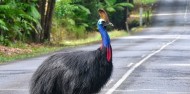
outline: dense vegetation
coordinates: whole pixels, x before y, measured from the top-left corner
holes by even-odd
[[[18,40],[19,41],[33,40],[32,39],[34,33],[39,33],[39,31],[41,28],[41,26],[39,22],[40,16],[36,8],[35,2],[36,4],[37,0],[36,1],[34,0],[30,2],[18,0],[1,0],[0,3],[0,43],[4,45],[10,45],[12,41],[13,42]],[[40,29],[37,29],[38,28]]]
[[[124,7],[128,6],[132,7],[132,5],[128,3],[120,1],[112,0],[101,0],[103,1],[95,0],[90,0],[92,1],[84,0],[58,0],[56,3],[56,7],[55,4],[55,0],[1,0],[0,3],[0,44],[6,45],[10,45],[15,42],[19,41],[26,42],[40,42],[49,41],[50,39],[50,35],[52,16],[54,14],[54,20],[59,28],[63,28],[65,31],[75,35],[78,39],[83,33],[88,31],[92,31],[96,29],[96,21],[98,17],[97,13],[97,9],[100,8],[104,8],[110,12],[115,12],[118,10],[122,10],[126,9]],[[54,13],[53,12],[54,6],[55,8],[55,13]]]
[[[132,4],[126,2],[126,0],[83,0],[59,0],[56,4],[54,17],[53,36],[58,35],[56,38],[61,36],[59,35],[62,34],[61,38],[62,37],[68,36],[72,38],[68,38],[66,39],[76,38],[78,38],[77,39],[86,37],[87,33],[87,32],[96,31],[96,24],[98,19],[98,15],[97,10],[100,8],[104,8],[109,14],[111,22],[114,23],[116,29],[125,29],[125,22],[126,18],[125,13],[127,7],[130,8],[134,7],[133,6]],[[65,27],[61,29],[58,28],[61,27]],[[52,41],[57,41],[55,39]],[[57,39],[58,40],[60,40],[60,38]],[[57,32],[58,34],[55,33]]]
[[[0,44],[5,45],[10,45],[18,41],[25,42],[42,42],[48,39],[48,30],[51,26],[50,27],[51,23],[47,21],[51,21],[51,15],[48,14],[53,14],[52,12],[54,8],[50,6],[52,6],[53,1],[55,2],[55,0],[48,0],[0,0]]]
[[[126,29],[126,25],[127,17],[129,16],[129,12],[134,8],[134,5],[137,6],[141,4],[147,5],[152,3],[156,0],[89,0],[51,0],[0,0],[0,44],[5,45],[11,45],[12,43],[19,42],[31,43],[32,42],[49,42],[50,40],[54,41],[56,37],[57,38],[64,40],[64,37],[79,38],[85,38],[88,32],[96,31],[96,22],[98,18],[97,10],[100,8],[104,8],[108,13],[110,17],[111,22],[115,25],[114,29]]]

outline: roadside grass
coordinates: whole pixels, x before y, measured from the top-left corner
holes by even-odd
[[[57,45],[58,44],[53,44],[49,45],[45,44],[26,44],[20,43],[12,44],[12,46],[10,47],[8,47],[8,51],[6,48],[4,52],[1,52],[2,48],[0,51],[0,64],[3,63],[9,62],[17,60],[29,58],[38,56],[46,54],[63,49],[67,47],[70,47],[79,45],[83,45],[102,40],[101,39],[100,33],[99,35],[98,32],[93,32],[88,35],[88,38],[84,39],[72,40],[64,41]],[[121,31],[115,30],[111,32],[109,32],[109,34],[112,39],[118,37],[122,36],[126,36],[128,35],[126,31]],[[9,49],[12,49],[10,51],[9,53]],[[12,54],[11,52],[12,50]],[[15,50],[17,51],[14,51]],[[22,50],[24,51],[21,51]]]
[[[134,3],[137,4],[149,4],[154,3],[158,0],[134,0]]]
[[[87,44],[98,41],[102,40],[101,39],[101,34],[100,36],[99,32],[94,32],[89,34],[88,33],[88,38],[82,39],[69,40],[65,40],[59,44],[61,44],[67,46],[73,46]],[[112,38],[113,39],[114,38],[123,36],[127,36],[129,34],[125,31],[123,31],[113,30],[112,32],[108,32],[108,33],[111,39]]]
[[[13,61],[15,60],[28,58],[38,56],[52,52],[62,49],[64,47],[56,46],[41,45],[39,46],[29,46],[26,48],[31,50],[30,52],[20,53],[16,53],[10,54],[0,53],[0,64],[3,63]],[[19,47],[14,46],[17,48],[20,48],[24,50],[25,48],[26,50],[25,46],[24,48],[19,46]]]

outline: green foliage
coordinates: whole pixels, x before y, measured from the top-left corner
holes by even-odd
[[[133,5],[123,0],[124,1],[112,0],[90,0],[92,1],[86,0],[59,0],[56,5],[55,14],[55,18],[57,18],[59,22],[60,23],[69,31],[76,31],[75,28],[76,27],[81,27],[81,25],[84,29],[85,30],[90,30],[88,31],[95,30],[96,28],[96,23],[98,18],[98,14],[97,11],[99,8],[103,8],[110,13],[112,13],[112,14],[118,11],[123,11],[127,8],[125,7],[132,8],[133,8]],[[75,26],[73,28],[73,25],[77,25]],[[73,30],[70,29],[72,28]],[[65,26],[66,25],[68,26]]]
[[[135,6],[132,4],[127,2],[127,0],[103,0],[103,1],[98,3],[98,8],[104,8],[108,13],[110,17],[109,17],[111,21],[114,25],[115,28],[118,29],[125,29],[125,28],[126,24],[125,26],[126,14],[127,14],[126,11],[127,7],[129,9],[131,9]]]
[[[87,31],[93,31],[97,30],[97,26],[96,25],[99,18],[98,12],[96,11],[100,8],[104,8],[107,11],[111,21],[115,24],[115,28],[122,28],[121,25],[122,23],[122,26],[125,26],[125,20],[126,16],[124,15],[125,13],[126,8],[128,8],[130,9],[134,7],[132,4],[126,2],[128,1],[124,0],[89,0],[60,0],[56,2],[56,4],[54,16],[54,25],[52,30],[55,30],[52,32],[55,34],[54,32],[59,32],[66,31],[66,34],[63,36],[68,35],[75,35],[75,38],[81,38],[86,37],[85,35]],[[57,27],[64,28],[62,31],[58,29],[56,29]]]
[[[116,12],[118,10],[123,10],[126,8],[124,7],[133,8],[134,6],[132,4],[125,2],[118,3],[117,0],[104,0],[105,3],[99,3],[104,5],[99,6],[101,7],[103,6],[103,8],[107,10],[109,12]]]
[[[76,38],[83,37],[85,33],[86,29],[86,27],[88,27],[87,23],[86,25],[86,20],[88,16],[90,13],[89,9],[81,5],[77,4],[72,4],[68,1],[62,0],[58,2],[57,3],[55,9],[55,18],[56,23],[57,23],[61,26],[65,27],[67,31],[68,31],[75,34]]]
[[[31,34],[36,33],[38,33],[38,31],[36,28],[36,26],[40,27],[39,18],[40,20],[40,13],[39,15],[37,8],[36,10],[35,0],[32,0],[34,1],[29,3],[22,1],[24,0],[3,0],[5,1],[1,1],[0,10],[0,34],[2,38],[1,37],[0,44],[7,45],[9,45],[11,42],[16,41],[23,41],[32,40],[31,35]],[[7,43],[8,40],[10,43]]]
[[[8,31],[9,29],[7,27],[5,22],[1,19],[0,20],[0,28],[4,31]]]
[[[0,43],[7,46],[7,45],[11,45],[11,41],[9,40],[7,36],[2,36],[1,34],[0,39]]]

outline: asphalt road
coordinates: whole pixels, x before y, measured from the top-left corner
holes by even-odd
[[[134,35],[127,37],[123,37],[113,40],[112,41],[113,55],[113,59],[114,69],[112,77],[99,94],[190,94],[190,30],[190,0],[159,0],[158,6],[153,19],[153,25]],[[44,59],[50,55],[45,56],[19,61],[13,62],[8,64],[0,65],[0,94],[28,94],[29,81],[33,72],[34,72]],[[93,50],[97,49],[101,44],[92,44],[94,45],[83,46],[75,48],[68,49],[63,51]]]

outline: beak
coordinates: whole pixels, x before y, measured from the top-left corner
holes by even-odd
[[[110,26],[114,27],[114,26],[110,21],[109,24]]]
[[[109,25],[113,27],[114,26],[111,22],[107,22],[103,21],[103,26],[109,26]]]

